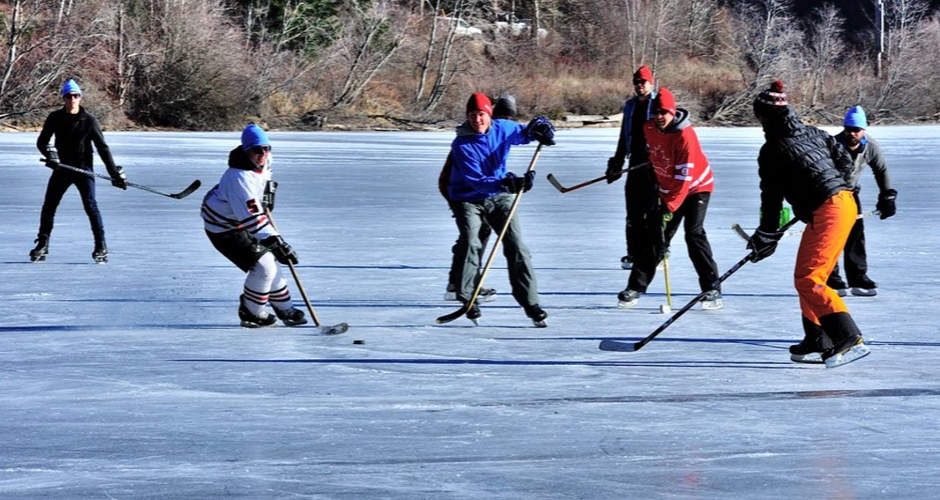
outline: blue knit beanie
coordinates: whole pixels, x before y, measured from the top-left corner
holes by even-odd
[[[266,145],[271,146],[267,135],[262,128],[251,122],[243,131],[241,137],[241,145],[244,150],[248,150],[252,147]]]
[[[61,95],[63,97],[71,93],[75,93],[81,95],[82,95],[82,91],[78,84],[72,79],[68,79],[64,84],[62,88]]]
[[[857,105],[848,110],[845,116],[843,125],[846,127],[857,127],[865,130],[868,126],[867,118],[864,109],[860,106]]]

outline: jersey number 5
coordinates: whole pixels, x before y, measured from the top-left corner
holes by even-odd
[[[261,211],[256,200],[252,198],[246,201],[247,208],[250,213],[255,214],[261,213]]]

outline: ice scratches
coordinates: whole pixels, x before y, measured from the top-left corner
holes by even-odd
[[[792,391],[737,393],[722,393],[675,395],[580,397],[548,398],[523,401],[483,403],[473,406],[544,406],[573,403],[596,404],[653,403],[687,403],[741,401],[766,401],[835,398],[873,398],[896,397],[940,396],[940,389],[926,388],[894,388],[890,389],[840,390]]]

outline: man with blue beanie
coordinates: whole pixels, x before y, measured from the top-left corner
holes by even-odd
[[[879,196],[876,207],[882,220],[894,215],[896,211],[895,200],[898,192],[891,185],[885,161],[878,143],[867,134],[868,123],[864,109],[860,106],[853,106],[844,117],[844,130],[835,137],[851,155],[854,167],[850,179],[859,213],[862,212],[859,196],[860,188],[859,178],[865,166],[870,166],[879,190]],[[855,222],[844,248],[844,264],[847,282],[843,281],[837,264],[830,275],[827,284],[842,296],[846,295],[850,288],[853,295],[862,296],[876,296],[876,284],[867,275],[867,258],[865,246],[864,221],[860,218]]]
[[[93,174],[93,151],[97,150],[108,171],[113,186],[126,190],[126,176],[122,167],[115,165],[108,146],[105,142],[99,123],[96,118],[81,106],[83,92],[75,80],[69,78],[60,90],[64,106],[49,114],[37,140],[37,147],[44,157],[46,165],[53,169],[46,189],[36,247],[29,252],[31,261],[40,262],[46,259],[56,209],[69,186],[75,185],[80,194],[85,212],[89,219],[95,242],[92,258],[97,263],[107,262],[108,254],[101,215],[96,202],[95,189],[95,178]],[[88,175],[61,168],[57,168],[60,163],[89,171]],[[54,144],[49,144],[54,134]]]
[[[238,314],[243,327],[253,328],[273,325],[279,318],[286,326],[295,326],[307,323],[302,310],[293,307],[286,279],[277,263],[299,263],[298,256],[275,229],[268,216],[268,212],[273,210],[277,183],[271,180],[271,146],[267,135],[261,127],[251,122],[241,133],[241,143],[229,153],[228,168],[223,174],[219,183],[205,195],[201,209],[206,234],[216,249],[247,274],[240,300]],[[270,301],[276,314],[269,314],[265,309]]]

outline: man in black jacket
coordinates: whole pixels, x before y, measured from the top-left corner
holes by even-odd
[[[781,82],[776,79],[769,88],[758,95],[754,102],[754,111],[763,128],[766,141],[760,151],[758,159],[761,196],[761,222],[747,246],[752,249],[751,260],[756,262],[772,254],[782,234],[778,227],[780,210],[785,199],[792,207],[796,217],[807,224],[803,231],[794,272],[794,285],[798,293],[805,337],[800,343],[790,347],[791,359],[798,362],[824,362],[828,368],[836,367],[868,355],[869,350],[862,340],[862,335],[841,298],[826,282],[855,222],[857,209],[850,181],[852,162],[848,154],[831,135],[821,130],[804,124],[789,104]]]
[[[37,141],[38,150],[45,156],[47,165],[53,169],[46,189],[36,247],[29,253],[32,261],[45,261],[56,209],[69,186],[74,184],[80,193],[84,209],[89,219],[95,242],[92,256],[96,263],[107,262],[107,251],[102,220],[95,198],[95,178],[92,174],[93,166],[93,154],[92,143],[106,166],[114,186],[126,190],[126,176],[122,168],[115,164],[109,149],[105,142],[97,119],[81,106],[82,92],[78,84],[70,78],[62,87],[63,107],[53,112],[47,117]],[[61,168],[55,168],[61,163],[90,171],[88,175]],[[54,145],[49,144],[53,134],[55,138]]]

